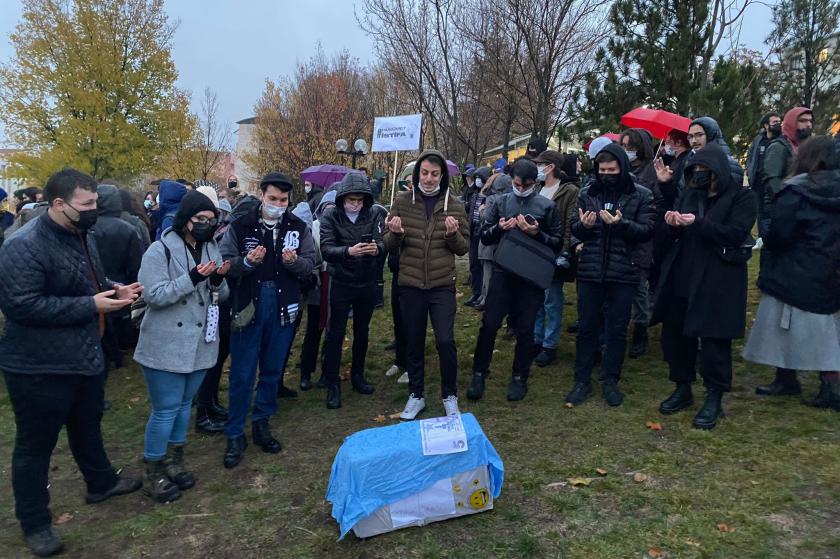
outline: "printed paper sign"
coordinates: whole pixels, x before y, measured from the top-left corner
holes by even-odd
[[[420,421],[422,448],[425,456],[464,452],[468,450],[467,438],[461,417],[460,415],[434,418]]]
[[[398,528],[419,522],[422,524],[426,519],[437,517],[448,516],[456,514],[455,502],[450,478],[446,478],[437,482],[429,488],[389,505],[392,523],[394,528]]]
[[[419,149],[422,115],[415,114],[389,117],[375,117],[372,147],[372,152],[411,151]]]

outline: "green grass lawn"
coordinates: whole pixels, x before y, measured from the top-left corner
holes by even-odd
[[[623,406],[613,410],[597,395],[578,408],[565,409],[562,399],[570,387],[575,338],[564,331],[558,364],[533,371],[527,400],[512,405],[504,399],[512,358],[512,342],[499,338],[485,400],[472,404],[465,399],[480,314],[459,305],[457,322],[462,410],[474,413],[506,464],[506,482],[494,511],[417,528],[410,528],[362,541],[351,536],[337,543],[338,528],[324,499],[332,460],[344,437],[359,430],[380,426],[373,418],[402,410],[406,388],[383,376],[393,357],[382,349],[391,337],[389,308],[376,313],[372,326],[368,373],[377,393],[366,397],[351,392],[345,382],[343,409],[325,410],[323,391],[313,389],[294,401],[282,401],[272,427],[285,446],[279,455],[267,455],[250,445],[243,463],[231,472],[221,468],[224,438],[190,435],[186,457],[200,481],[177,502],[158,506],[138,492],[94,507],[83,504],[83,484],[63,435],[53,456],[51,478],[52,510],[71,557],[138,557],[431,558],[516,557],[577,558],[840,558],[840,414],[805,408],[797,398],[762,399],[754,395],[754,386],[771,378],[771,371],[736,359],[734,390],[724,399],[727,416],[711,433],[694,430],[690,425],[694,411],[661,418],[656,409],[671,388],[658,346],[658,327],[652,331],[652,351],[647,357],[626,361],[622,386],[628,396]],[[112,372],[107,395],[115,404],[102,421],[106,445],[114,464],[139,473],[148,403],[140,370],[134,366]],[[4,385],[0,389],[0,557],[26,557],[14,515],[9,473],[15,424]],[[424,418],[442,414],[436,356],[431,334],[427,338],[428,408]],[[813,374],[803,376],[806,394],[815,392],[818,382]],[[575,307],[567,305],[564,326],[574,320]],[[589,485],[573,486],[568,478],[591,478]],[[297,385],[297,371],[291,371],[286,384]],[[756,307],[758,291],[751,289],[751,312]],[[648,421],[660,422],[662,430],[647,429]],[[574,301],[574,286],[567,286],[567,299]]]

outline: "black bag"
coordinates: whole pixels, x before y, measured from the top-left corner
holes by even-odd
[[[541,289],[547,289],[551,284],[556,270],[556,255],[552,249],[518,229],[512,229],[504,234],[495,252],[495,263],[504,270]]]
[[[751,259],[756,242],[752,235],[748,233],[747,236],[741,245],[736,247],[718,247],[717,253],[721,260],[728,263],[737,264],[745,264]]]

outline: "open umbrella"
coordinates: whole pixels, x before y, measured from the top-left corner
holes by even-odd
[[[674,129],[687,132],[692,121],[688,118],[662,110],[651,109],[643,107],[634,109],[622,116],[621,123],[629,128],[641,128],[650,132],[655,138],[664,139],[671,130]]]
[[[614,142],[620,142],[621,138],[621,134],[611,132],[607,132],[598,137],[604,137],[608,138]],[[589,140],[582,146],[584,150],[588,150],[588,149],[594,138]]]
[[[450,160],[446,160],[447,168],[450,176],[455,176],[461,173],[460,172],[459,166]]]
[[[352,172],[361,173],[361,171],[338,165],[324,164],[310,167],[301,172],[300,176],[303,181],[308,181],[317,186],[327,187],[331,185],[335,182],[341,181],[345,175]]]

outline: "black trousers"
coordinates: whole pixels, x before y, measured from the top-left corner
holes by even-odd
[[[430,318],[434,333],[436,348],[440,361],[442,399],[457,394],[457,351],[454,335],[454,324],[456,308],[455,286],[430,289],[422,289],[407,287],[400,287],[400,302],[407,349],[407,369],[409,376],[409,393],[419,398],[424,396],[425,382],[425,340],[427,325]]]
[[[378,298],[379,288],[376,284],[366,287],[353,287],[333,281],[330,294],[330,319],[325,341],[323,370],[324,374],[330,383],[338,383],[342,349],[350,311],[353,310],[353,338],[351,375],[364,375],[369,333],[369,326]]]
[[[320,315],[321,309],[320,305],[307,305],[306,314],[306,328],[301,350],[300,367],[300,371],[301,379],[310,378],[315,371],[317,366],[318,355],[323,331],[320,327]]]
[[[407,352],[405,334],[404,330],[401,306],[399,300],[400,292],[400,288],[398,284],[399,274],[398,270],[392,273],[391,288],[391,305],[395,345],[395,359],[394,363],[404,371],[407,367]]]
[[[478,253],[480,238],[476,231],[472,233],[470,240],[469,259],[470,282],[473,299],[477,299],[481,296],[483,283],[483,266],[482,262],[478,257]]]
[[[669,365],[670,372],[669,377],[671,381],[679,383],[696,381],[696,366],[698,355],[700,359],[700,373],[705,387],[727,392],[731,390],[732,376],[732,339],[703,338],[689,337],[682,335],[688,304],[687,299],[675,297],[667,308],[663,321],[661,339],[664,359]]]
[[[485,372],[489,370],[497,334],[502,325],[505,316],[509,316],[508,325],[515,331],[516,339],[512,375],[527,378],[534,356],[534,331],[536,315],[544,303],[545,291],[529,284],[523,280],[497,267],[494,267],[485,304],[485,308],[475,350],[473,369],[477,372]]]
[[[15,445],[12,455],[12,483],[15,500],[15,513],[26,535],[52,523],[49,507],[48,476],[50,459],[62,427],[66,426],[70,450],[84,477],[89,493],[103,493],[114,487],[118,480],[104,449],[100,426],[104,401],[104,376],[25,374],[4,373],[5,380],[15,417],[16,429]]]
[[[215,365],[208,370],[196,396],[196,401],[197,405],[202,407],[209,406],[219,401],[219,387],[221,378],[225,364],[230,354],[231,325],[230,306],[220,306],[219,337],[219,354]]]
[[[626,334],[631,315],[632,303],[637,291],[637,284],[603,283],[577,281],[579,328],[576,343],[575,372],[575,382],[591,383],[591,375],[596,353],[600,348],[600,337],[603,332],[606,336],[606,351],[602,360],[601,381],[616,382],[620,379],[627,344]]]

